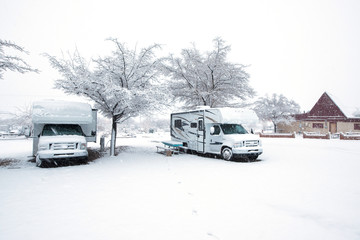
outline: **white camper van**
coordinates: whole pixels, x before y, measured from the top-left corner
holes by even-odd
[[[251,110],[231,108],[205,108],[196,110],[171,114],[171,136],[172,140],[182,142],[184,147],[190,150],[200,153],[209,153],[219,155],[226,160],[230,160],[234,157],[240,157],[255,160],[263,151],[261,141],[258,135],[252,134],[253,129],[258,127],[258,119],[255,113]]]
[[[46,101],[34,102],[33,107],[32,119],[33,125],[33,155],[36,159],[36,165],[40,167],[44,165],[44,162],[52,162],[57,163],[66,160],[73,160],[86,161],[88,156],[87,147],[87,142],[96,142],[97,118],[97,109],[92,109],[89,104],[84,103],[48,100],[50,101]]]

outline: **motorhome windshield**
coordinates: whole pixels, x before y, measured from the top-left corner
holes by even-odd
[[[241,125],[237,124],[222,124],[220,125],[223,132],[223,133],[227,135],[228,134],[246,134],[248,133]]]
[[[42,132],[42,136],[47,136],[66,135],[77,135],[82,136],[84,135],[80,126],[79,125],[71,124],[49,124],[45,125]]]

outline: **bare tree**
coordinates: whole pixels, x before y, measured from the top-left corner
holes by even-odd
[[[15,115],[15,123],[18,125],[29,128],[30,130],[32,127],[32,105],[25,105],[21,107],[17,107],[17,113],[13,114]]]
[[[6,54],[4,48],[9,48],[17,51],[23,53],[28,54],[28,52],[24,50],[24,48],[17,45],[16,44],[9,41],[5,41],[0,39],[0,79],[4,78],[3,77],[3,72],[7,71],[7,70],[19,72],[19,73],[34,72],[38,73],[40,71],[37,69],[31,68],[29,64],[28,64],[21,58],[17,56],[13,56],[9,55]]]
[[[0,113],[0,115],[4,114],[6,117],[2,119],[0,117],[0,125],[7,125],[9,129],[19,129],[21,134],[25,132],[23,131],[29,131],[25,133],[30,133],[32,129],[32,107],[29,103],[29,105],[25,105],[20,107],[17,107],[17,111],[15,112],[6,112]],[[20,129],[21,126],[21,131]]]
[[[155,57],[155,52],[160,46],[156,44],[141,49],[140,51],[128,49],[125,44],[121,43],[116,39],[108,39],[115,44],[115,49],[110,56],[90,61],[86,61],[77,51],[67,59],[58,60],[55,56],[46,55],[54,68],[58,70],[63,77],[56,81],[56,88],[62,89],[67,93],[85,96],[95,102],[95,107],[99,109],[105,116],[112,119],[112,127],[110,155],[115,155],[117,124],[137,115],[142,112],[153,110],[158,105],[157,102],[165,98],[165,92],[161,92],[161,86],[157,83],[159,72],[157,71],[161,60]],[[93,71],[89,68],[90,63],[96,64]]]
[[[163,67],[164,73],[171,78],[170,84],[172,93],[176,99],[183,101],[189,107],[203,105],[212,107],[223,106],[231,106],[234,100],[244,100],[255,95],[254,91],[249,85],[249,74],[245,71],[246,65],[230,63],[227,59],[227,55],[230,51],[230,46],[225,44],[224,40],[220,38],[214,38],[214,49],[206,53],[202,53],[194,46],[189,49],[183,49],[180,57],[169,56]]]
[[[278,95],[274,93],[271,97],[267,96],[259,98],[259,100],[255,102],[255,106],[254,110],[258,116],[261,120],[272,121],[274,127],[274,131],[277,132],[277,124],[280,122],[284,122],[291,121],[291,115],[299,113],[300,107],[295,101],[287,99],[283,94]]]

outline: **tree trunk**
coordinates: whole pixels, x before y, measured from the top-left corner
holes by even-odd
[[[117,124],[116,119],[113,115],[112,122],[112,128],[111,137],[110,152],[110,156],[115,156],[116,139],[117,131]]]

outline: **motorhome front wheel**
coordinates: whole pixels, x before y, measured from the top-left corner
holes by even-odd
[[[227,147],[223,149],[222,152],[222,158],[227,161],[231,160],[233,155],[233,153],[231,149]]]

